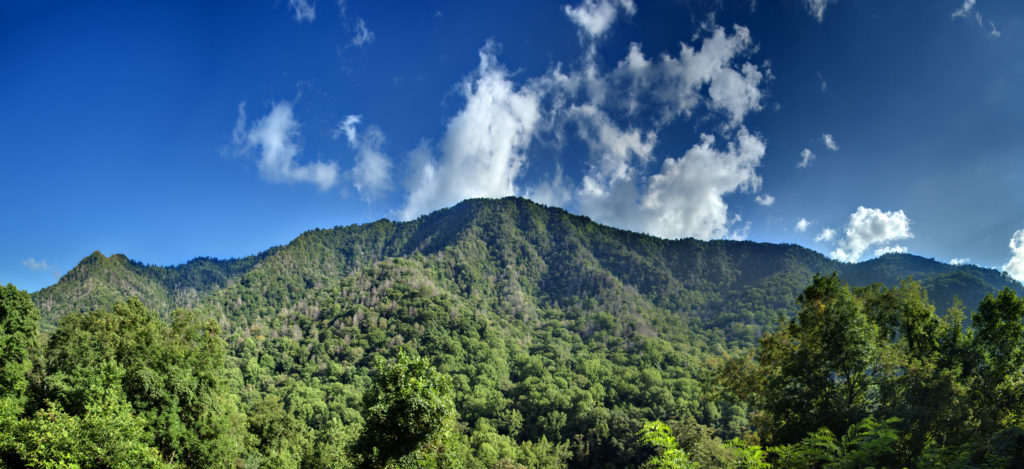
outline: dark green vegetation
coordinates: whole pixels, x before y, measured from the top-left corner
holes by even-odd
[[[839,264],[800,246],[721,241],[668,241],[600,226],[587,219],[518,199],[468,201],[407,223],[381,222],[305,233],[291,243],[242,260],[201,259],[167,269],[94,253],[53,286],[29,297],[13,288],[4,289],[2,396],[0,454],[13,466],[60,460],[85,466],[432,467],[617,467],[642,465],[755,466],[766,461],[856,462],[871,448],[895,448],[891,461],[999,461],[1014,444],[1020,351],[1007,346],[1004,307],[1022,287],[994,271],[970,266],[951,266],[909,255],[890,255],[857,265]],[[957,298],[981,308],[966,332],[935,316],[917,284],[898,282],[912,275],[945,312]],[[817,302],[835,304],[831,318],[848,322],[819,324],[806,314]],[[835,271],[853,285],[883,284],[851,291],[836,278],[814,276]],[[929,396],[945,391],[940,411]],[[990,301],[985,294],[1011,288]],[[973,423],[957,434],[960,421]]]

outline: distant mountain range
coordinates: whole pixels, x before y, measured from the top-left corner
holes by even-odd
[[[852,285],[894,284],[910,276],[925,285],[940,314],[958,297],[969,311],[987,294],[1008,287],[1024,294],[1022,284],[997,271],[970,265],[955,266],[908,254],[889,254],[857,264],[841,263],[798,245],[734,241],[666,240],[600,225],[587,218],[518,198],[468,200],[408,222],[377,221],[372,223],[307,231],[289,243],[246,258],[226,260],[198,258],[181,265],[166,267],[144,265],[119,254],[91,253],[56,283],[31,295],[49,328],[63,315],[109,306],[128,297],[139,297],[146,306],[164,314],[175,308],[208,308],[222,313],[268,315],[310,300],[319,289],[394,257],[408,260],[436,274],[443,288],[498,313],[518,313],[551,307],[606,311],[618,317],[628,311],[655,309],[686,317],[689,324],[717,330],[729,341],[749,343],[781,316],[794,312],[794,299],[816,273],[836,272]]]

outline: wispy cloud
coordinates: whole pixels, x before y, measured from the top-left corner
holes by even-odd
[[[829,150],[834,151],[838,151],[839,147],[831,134],[827,133],[822,135],[822,139],[825,145]]]
[[[375,38],[375,34],[367,28],[365,21],[361,18],[357,18],[355,26],[356,33],[350,44],[356,47],[360,47],[373,42]]]
[[[380,197],[391,190],[392,184],[391,174],[392,162],[381,150],[386,139],[382,131],[376,126],[371,125],[360,135],[356,127],[361,121],[361,115],[348,115],[338,126],[333,135],[335,139],[344,134],[350,147],[356,150],[356,163],[350,172],[355,187],[363,200],[369,202]]]
[[[832,3],[836,0],[805,0],[804,3],[809,12],[819,23],[823,22],[825,11],[829,3]]]
[[[952,13],[952,18],[962,18],[966,17],[976,4],[976,0],[965,0],[960,8]]]
[[[48,264],[46,260],[38,261],[31,257],[21,261],[22,265],[33,271],[48,271],[54,268]]]
[[[289,8],[293,11],[295,20],[298,22],[311,22],[315,20],[316,15],[315,6],[315,2],[311,2],[310,0],[289,0]]]
[[[275,104],[269,112],[246,129],[245,102],[239,104],[239,114],[233,132],[232,138],[237,150],[245,154],[258,148],[259,154],[258,170],[260,174],[265,180],[275,183],[291,183],[300,182],[313,183],[321,190],[326,190],[335,185],[338,179],[337,163],[319,161],[301,164],[294,161],[301,151],[301,147],[297,141],[300,136],[300,126],[294,117],[291,102],[282,101]]]
[[[815,159],[816,155],[810,150],[805,147],[800,153],[801,161],[796,164],[797,168],[804,168],[809,167],[811,163]]]
[[[981,12],[975,9],[976,4],[976,0],[964,0],[963,5],[952,13],[951,18],[955,20],[961,18],[970,21],[972,18],[976,24],[982,29],[986,29],[986,23]],[[989,33],[990,37],[998,38],[1002,35],[997,29],[995,25],[992,21],[988,21]]]
[[[970,258],[952,258],[949,262],[950,264],[955,266],[964,265],[970,262]]]
[[[797,222],[795,226],[796,231],[801,232],[806,232],[809,227],[812,223],[810,222],[804,218],[800,218]]]
[[[763,206],[771,206],[775,201],[775,197],[769,194],[762,194],[755,197],[755,202]]]

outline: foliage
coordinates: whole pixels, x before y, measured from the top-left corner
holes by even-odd
[[[967,266],[953,267],[909,255],[893,255],[860,264],[840,264],[798,246],[726,241],[664,240],[601,226],[587,219],[511,197],[500,200],[471,200],[409,222],[379,222],[303,233],[290,244],[239,260],[198,259],[181,266],[157,267],[95,252],[53,286],[31,296],[40,309],[44,353],[33,352],[34,337],[17,346],[18,399],[7,404],[4,423],[30,421],[57,408],[72,421],[109,402],[124,402],[141,430],[138,441],[156,449],[164,463],[192,466],[329,467],[380,464],[401,465],[419,457],[470,467],[636,467],[661,454],[640,439],[646,421],[665,421],[678,450],[699,467],[762,467],[817,434],[834,446],[833,459],[813,459],[813,466],[859,450],[840,439],[869,418],[897,436],[884,460],[908,466],[938,463],[981,465],[1013,457],[1022,383],[1014,370],[1020,350],[1012,348],[1014,301],[993,297],[975,326],[955,295],[976,306],[986,293],[1009,285],[1008,299],[1021,285],[990,270]],[[429,409],[390,442],[384,428],[403,423],[387,413],[407,397]],[[425,373],[426,381],[395,379],[384,387],[382,371],[401,363]],[[924,285],[940,300],[946,317],[936,315]],[[836,270],[840,275],[815,278],[814,273]],[[921,283],[902,281],[912,273]]]
[[[450,378],[435,371],[426,360],[420,357],[407,355],[400,351],[394,363],[378,362],[377,373],[363,399],[365,425],[354,446],[361,459],[361,467],[401,467],[413,465],[421,467],[450,467],[453,463],[451,452],[451,432],[455,419],[455,413]]]

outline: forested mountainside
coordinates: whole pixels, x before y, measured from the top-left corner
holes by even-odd
[[[954,266],[908,254],[890,254],[857,264],[840,263],[800,246],[733,241],[665,240],[596,224],[587,218],[518,198],[474,199],[408,222],[377,221],[373,223],[307,231],[290,243],[243,259],[221,260],[200,257],[182,265],[165,267],[143,265],[119,254],[106,257],[95,251],[56,283],[32,295],[47,326],[65,314],[110,306],[129,297],[139,297],[146,307],[165,314],[178,307],[224,304],[226,294],[255,296],[255,304],[242,308],[257,315],[291,305],[313,291],[388,258],[406,258],[441,271],[463,294],[488,294],[503,290],[527,294],[535,306],[601,298],[607,285],[627,289],[639,299],[699,320],[711,327],[728,331],[728,336],[749,343],[765,325],[774,323],[778,314],[795,312],[793,299],[815,273],[837,272],[854,286],[878,282],[891,286],[910,276],[929,289],[940,312],[952,305],[954,295],[968,305],[977,304],[985,294],[1008,286],[1020,292],[1021,285],[995,270],[969,265]],[[499,300],[493,307],[499,312],[510,307]]]
[[[53,286],[29,296],[9,285],[0,300],[5,349],[0,426],[13,429],[0,438],[0,458],[14,466],[66,462],[85,466],[288,467],[637,467],[758,467],[760,463],[803,460],[809,468],[840,460],[862,465],[866,447],[890,446],[900,452],[875,451],[903,465],[942,461],[1002,461],[995,434],[1013,444],[1019,382],[1015,363],[985,357],[1024,357],[1024,346],[1014,343],[998,311],[1016,312],[1021,285],[989,269],[944,264],[914,256],[888,255],[862,264],[840,264],[799,246],[726,241],[664,240],[598,225],[588,219],[517,198],[467,201],[407,223],[384,222],[306,232],[290,243],[241,260],[198,259],[179,267],[147,267],[121,256],[94,253]],[[963,412],[928,411],[920,396],[933,392]],[[957,419],[978,423],[956,434],[936,430]],[[982,312],[974,326],[953,297]],[[983,397],[985,387],[1000,388],[1002,401]],[[840,277],[854,285],[885,284],[849,289]]]

